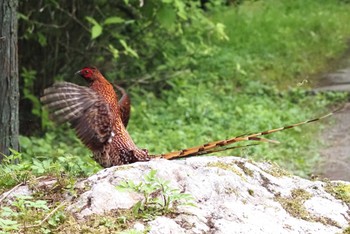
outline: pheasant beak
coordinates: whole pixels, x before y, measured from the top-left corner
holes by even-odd
[[[80,70],[76,72],[75,75],[80,75],[80,77],[82,73],[80,72],[83,70]]]

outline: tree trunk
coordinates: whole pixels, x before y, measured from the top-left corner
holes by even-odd
[[[18,0],[0,0],[0,162],[3,160],[3,155],[10,155],[9,148],[18,150],[19,146],[18,139],[19,126],[18,115],[19,89],[18,84],[18,65],[17,42],[17,12]]]

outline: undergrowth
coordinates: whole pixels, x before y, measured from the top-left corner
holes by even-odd
[[[138,85],[128,89],[133,101],[131,119],[128,130],[139,147],[148,149],[153,154],[166,152],[247,133],[261,131],[313,118],[328,112],[328,106],[346,98],[343,94],[332,93],[312,95],[308,90],[316,81],[311,79],[312,75],[328,69],[326,65],[330,58],[336,58],[345,48],[350,29],[350,5],[342,1],[325,0],[291,1],[265,0],[267,1],[247,1],[235,8],[218,8],[217,12],[209,12],[209,17],[223,24],[229,41],[218,41],[209,36],[206,40],[213,45],[210,50],[201,52],[202,56],[196,57],[194,52],[187,70],[166,80],[167,84],[160,93],[149,92]],[[91,154],[76,138],[73,131],[52,124],[45,135],[41,137],[21,137],[21,152],[14,154],[22,160],[20,164],[3,163],[0,168],[1,172],[6,174],[0,181],[0,186],[9,187],[23,180],[29,174],[39,175],[55,172],[64,172],[76,176],[88,176],[101,168],[91,159]],[[217,153],[217,155],[237,155],[262,160],[271,160],[301,176],[310,173],[318,158],[317,148],[321,147],[317,135],[322,128],[322,122],[312,124],[272,135],[271,137],[283,143],[279,145],[264,144],[239,150]]]
[[[31,195],[17,195],[7,198],[0,198],[1,207],[0,210],[0,234],[11,233],[98,233],[146,233],[148,228],[145,224],[144,231],[129,229],[137,222],[142,223],[153,220],[159,216],[170,216],[177,212],[178,206],[194,206],[192,195],[181,192],[179,189],[170,186],[170,182],[159,178],[156,174],[157,170],[152,170],[146,175],[145,175],[142,182],[136,184],[132,181],[123,181],[115,188],[119,190],[130,190],[143,195],[143,199],[138,202],[130,209],[124,209],[112,210],[99,215],[95,214],[85,218],[84,221],[78,219],[63,209],[66,204],[65,202],[57,202],[63,199],[63,196],[67,196],[67,191],[60,190],[55,192],[60,194],[58,199],[51,191],[56,189],[60,183],[60,189],[66,188],[70,183],[62,183],[58,180],[48,188],[38,184],[32,184],[28,186],[35,192]],[[74,196],[74,190],[70,190],[68,194]]]
[[[2,234],[16,232],[21,230],[25,233],[52,233],[52,229],[56,228],[65,218],[65,215],[60,206],[56,206],[56,208],[50,208],[46,200],[36,199],[30,196],[17,195],[10,205],[6,205],[1,207],[0,214],[0,233]],[[49,216],[50,212],[55,212],[53,215]],[[49,217],[46,219],[44,218]]]
[[[295,123],[327,113],[331,105],[346,100],[347,95],[339,93],[313,94],[310,90],[318,84],[314,75],[329,69],[327,63],[342,53],[346,48],[349,35],[350,5],[335,1],[287,1],[270,0],[266,1],[246,1],[236,9],[220,10],[211,17],[225,25],[225,31],[230,39],[226,41],[211,41],[218,49],[210,51],[206,57],[196,58],[196,65],[191,67],[192,71],[169,81],[171,89],[156,94],[144,91],[138,87],[131,89],[133,96],[133,107],[129,130],[136,142],[143,148],[148,148],[151,153],[163,153],[201,144],[209,141],[223,139],[237,135],[262,131]],[[214,155],[239,155],[261,160],[275,161],[283,167],[299,175],[305,176],[311,172],[318,159],[318,150],[321,144],[319,137],[315,138],[328,120],[267,136],[282,142],[278,145],[266,144],[254,147],[244,148],[240,151],[224,152]]]
[[[170,181],[166,181],[156,176],[157,170],[152,170],[144,177],[144,181],[136,184],[132,180],[121,182],[117,187],[117,189],[122,190],[130,190],[139,193],[143,194],[144,198],[133,206],[132,211],[135,218],[146,220],[152,220],[158,216],[167,215],[173,213],[179,205],[185,206],[188,205],[195,206],[192,202],[194,199],[192,195],[183,193],[178,189],[170,187]]]
[[[346,41],[350,36],[350,6],[346,1],[326,0],[288,1],[267,0],[263,1],[247,1],[235,8],[215,8],[207,14],[216,21],[224,24],[229,41],[216,41],[208,34],[207,42],[213,46],[206,51],[203,47],[194,48],[193,57],[189,54],[185,59],[173,60],[174,64],[190,62],[187,70],[170,73],[175,75],[165,79],[161,92],[150,92],[137,83],[127,91],[132,95],[132,105],[131,118],[128,130],[139,147],[148,149],[151,154],[163,153],[197,145],[210,141],[228,138],[233,136],[276,128],[319,116],[328,112],[330,107],[349,98],[344,94],[336,93],[315,94],[309,90],[317,84],[314,75],[329,69],[327,63],[341,54],[346,49]],[[0,193],[18,184],[30,182],[43,175],[52,176],[62,181],[59,192],[71,190],[77,178],[89,176],[102,168],[91,159],[91,154],[76,138],[73,131],[64,126],[58,126],[46,123],[49,131],[41,137],[20,137],[21,148],[20,152],[12,151],[12,155],[6,157],[0,166]],[[318,135],[329,119],[267,136],[280,141],[279,145],[263,144],[238,150],[215,153],[215,155],[234,155],[276,162],[281,166],[299,175],[307,176],[318,161],[318,150],[321,144]],[[18,197],[17,201],[18,205],[1,210],[0,227],[6,227],[8,232],[14,231],[26,226],[29,221],[36,224],[54,210],[57,204],[45,204],[46,198]],[[92,217],[85,230],[91,231],[104,226],[106,231],[116,228],[115,217]],[[160,200],[138,204],[135,208],[135,212],[141,216],[143,211],[154,211],[153,202],[158,202],[156,211],[162,213],[169,211],[169,198],[163,199],[163,204],[159,205]],[[65,217],[60,211],[37,232],[49,233],[64,219],[67,228],[76,221],[71,217]],[[123,186],[149,194],[145,189],[152,187],[155,181],[150,184],[127,184]],[[195,53],[198,48],[203,49],[198,57]],[[127,214],[113,214],[123,218]],[[19,222],[11,222],[15,216]]]

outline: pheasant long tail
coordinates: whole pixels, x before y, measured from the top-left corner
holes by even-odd
[[[204,144],[199,146],[188,148],[181,150],[163,154],[157,155],[153,155],[153,157],[164,158],[169,160],[187,157],[192,156],[196,156],[216,152],[242,147],[243,146],[229,146],[237,142],[246,141],[253,141],[275,143],[280,143],[277,141],[268,139],[260,137],[262,136],[281,131],[289,129],[302,125],[318,121],[326,118],[341,110],[344,107],[341,107],[332,112],[320,117],[308,120],[290,125],[278,128],[251,134],[244,135],[231,138],[224,140],[215,141]]]

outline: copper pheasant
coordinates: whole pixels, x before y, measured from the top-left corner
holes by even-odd
[[[95,67],[86,67],[76,73],[84,78],[88,83],[88,87],[80,86],[72,83],[64,82],[59,82],[44,91],[44,95],[41,99],[48,109],[52,118],[59,123],[69,122],[75,130],[78,137],[93,153],[94,158],[102,167],[110,167],[114,165],[126,164],[138,161],[150,160],[147,150],[139,149],[135,144],[127,131],[123,122],[122,111],[118,104],[118,99],[113,87],[102,75]],[[126,118],[128,121],[128,114]]]
[[[44,95],[41,100],[49,112],[51,118],[55,121],[59,123],[69,122],[75,130],[78,137],[83,143],[87,147],[93,152],[94,159],[103,167],[110,167],[116,165],[128,164],[139,161],[147,161],[153,158],[159,158],[172,159],[200,155],[235,148],[232,144],[241,141],[255,141],[276,143],[277,141],[262,138],[261,136],[291,128],[304,124],[314,122],[332,115],[334,112],[318,118],[279,128],[252,134],[244,135],[224,140],[211,142],[198,146],[164,154],[156,155],[150,155],[146,149],[139,149],[133,141],[126,129],[128,123],[130,112],[130,99],[123,88],[116,86],[122,96],[119,101],[111,83],[107,81],[97,68],[93,67],[86,67],[76,73],[88,82],[88,87],[82,86],[67,82],[59,82],[44,90]]]

